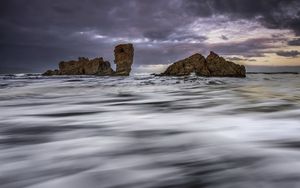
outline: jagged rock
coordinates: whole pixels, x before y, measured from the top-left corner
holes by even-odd
[[[216,77],[245,77],[246,75],[246,71],[244,66],[243,65],[239,65],[232,62],[227,61],[213,52],[211,52],[209,56],[205,59],[201,54],[195,54],[191,56],[188,58],[178,61],[169,66],[165,72],[159,75],[164,76],[184,76],[189,75],[194,72],[195,74],[199,76]]]
[[[59,63],[59,70],[49,70],[41,75],[47,76],[56,75],[88,75],[111,76],[128,76],[131,71],[131,67],[133,63],[134,49],[132,44],[121,44],[116,46],[114,51],[115,55],[115,60],[117,71],[115,72],[113,71],[109,62],[108,61],[104,61],[102,57],[101,58],[97,58],[90,60],[84,57],[79,57],[78,60],[73,60],[65,62],[64,61]]]
[[[59,70],[49,70],[42,74],[45,76],[60,75],[99,75],[103,76],[108,75],[112,75],[114,72],[111,67],[110,63],[108,61],[104,61],[102,57],[100,58],[96,58],[91,60],[87,59],[89,58],[79,57],[77,61],[73,60],[65,62],[64,61],[59,63]]]
[[[211,74],[210,73],[207,67],[205,58],[200,54],[197,53],[187,58],[176,62],[167,68],[167,69],[163,74],[163,75],[168,76],[185,76],[189,75],[194,72],[195,73],[200,76],[208,76]]]
[[[87,58],[80,57],[79,59],[78,57],[78,61],[74,61],[74,60],[66,62],[60,62],[59,65],[59,69],[61,74],[64,75],[109,75],[113,74],[113,70],[112,70],[109,62],[108,61],[104,61],[103,58],[97,58],[90,60]]]
[[[116,46],[114,52],[115,58],[116,70],[115,75],[120,76],[129,76],[133,62],[134,51],[133,44],[121,44]]]
[[[45,76],[49,76],[58,75],[60,74],[59,70],[55,69],[57,70],[48,70],[44,73],[41,75]]]
[[[92,60],[91,59],[90,64],[98,64],[98,72],[97,70],[96,75],[103,76],[108,76],[114,74],[114,70],[111,67],[111,65],[109,61],[103,61],[103,58],[96,58]],[[91,66],[86,67],[87,70],[89,70],[89,67]]]
[[[206,59],[209,71],[210,71],[210,76],[219,77],[245,77],[246,75],[246,71],[245,66],[236,64],[232,62],[228,61],[227,61],[222,57],[213,52],[210,52],[210,53]]]

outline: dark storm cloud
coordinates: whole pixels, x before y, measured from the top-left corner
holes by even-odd
[[[250,39],[240,42],[233,42],[219,43],[208,45],[207,48],[212,50],[218,52],[223,55],[230,55],[234,54],[237,55],[241,55],[245,57],[264,57],[264,50],[273,47],[274,45],[273,43],[277,41],[276,39],[266,38],[257,38],[255,39]]]
[[[279,51],[275,53],[279,56],[288,57],[296,57],[300,55],[300,52],[296,50],[291,50],[293,51]]]
[[[78,56],[112,56],[113,46],[118,42],[135,42],[130,39],[139,39],[145,37],[151,41],[156,40],[169,40],[168,37],[178,26],[186,24],[190,18],[185,18],[184,14],[178,14],[178,10],[181,6],[180,1],[175,0],[167,1],[154,0],[152,1],[143,1],[133,0],[129,1],[119,0],[103,0],[99,1],[89,0],[66,0],[62,1],[58,0],[4,0],[0,2],[0,28],[2,33],[0,37],[1,65],[10,66],[10,64],[19,64],[22,66],[34,67],[41,71],[43,67],[51,67],[56,65],[59,58],[66,58]],[[106,36],[106,41],[102,40],[91,40],[94,34]],[[102,52],[107,52],[110,47],[108,55]],[[80,36],[80,32],[85,33]],[[112,57],[108,60],[112,61]],[[112,40],[116,38],[119,40]]]
[[[224,40],[229,40],[229,38],[224,35],[220,35],[222,36],[220,38]]]
[[[206,17],[214,15],[227,15],[234,19],[256,19],[264,25],[269,28],[280,29],[293,29],[298,36],[300,33],[300,2],[297,0],[201,0],[203,1],[195,0],[187,0],[185,6],[186,10],[187,10],[192,14],[198,16],[202,16]]]
[[[246,57],[264,56],[262,49],[272,47],[268,41],[260,39],[237,42],[230,42],[231,37],[224,35],[218,35],[227,42],[211,44],[207,42],[209,38],[201,31],[191,33],[189,25],[200,18],[212,18],[218,15],[229,16],[229,22],[239,19],[255,20],[270,28],[293,29],[298,35],[299,31],[299,2],[295,0],[267,0],[263,1],[243,0],[154,0],[150,1],[146,0],[97,0],[63,0],[0,0],[0,28],[1,32],[0,39],[0,69],[7,69],[12,68],[25,70],[29,68],[33,71],[41,71],[48,68],[54,68],[60,60],[64,60],[84,56],[90,57],[101,56],[113,63],[113,46],[120,42],[134,42],[136,47],[136,64],[147,64],[166,63],[196,52],[207,53],[210,49],[225,55],[240,55]],[[207,21],[203,27],[203,32],[210,25],[215,24]],[[289,46],[297,43],[289,41]]]
[[[288,41],[288,45],[293,46],[300,46],[300,38],[294,40]]]
[[[144,37],[152,39],[164,40],[165,39],[169,36],[172,31],[170,30],[161,30],[157,29],[159,30],[154,31],[156,30],[151,31],[147,31],[144,33]]]
[[[203,42],[207,40],[208,38],[205,36],[198,36],[190,34],[186,34],[182,33],[184,34],[178,34],[180,35],[176,34],[174,36],[174,34],[171,36],[169,36],[169,39],[175,41],[175,40],[180,41],[192,41]]]

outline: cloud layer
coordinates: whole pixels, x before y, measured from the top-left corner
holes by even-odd
[[[236,57],[243,63],[251,62],[260,63],[257,59],[267,57],[271,54],[281,57],[291,57],[282,52],[299,51],[300,17],[300,3],[296,0],[266,0],[262,1],[242,0],[149,0],[102,0],[98,1],[90,0],[42,0],[1,0],[0,5],[0,27],[1,31],[0,40],[0,68],[6,68],[18,70],[29,69],[33,71],[40,71],[50,68],[54,68],[60,60],[75,58],[80,55],[90,57],[101,56],[113,62],[112,50],[115,44],[123,42],[131,42],[135,44],[136,50],[135,65],[167,64],[196,52],[207,54],[211,49],[230,58]]]

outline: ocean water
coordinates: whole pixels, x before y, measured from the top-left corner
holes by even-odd
[[[23,187],[34,188],[140,188],[251,188],[255,187],[268,188],[300,188],[300,75],[278,75],[250,74],[244,79],[235,78],[167,77],[157,77],[146,75],[137,75],[129,77],[100,77],[86,76],[42,77],[38,74],[0,75],[0,188],[19,188]]]

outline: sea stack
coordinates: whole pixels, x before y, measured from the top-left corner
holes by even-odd
[[[78,60],[64,61],[59,63],[59,70],[49,70],[41,75],[47,76],[58,75],[87,75],[110,76],[129,76],[133,62],[134,49],[132,44],[120,44],[115,47],[115,62],[117,66],[116,73],[111,67],[110,62],[104,60],[102,57],[89,60],[88,58],[83,57],[79,57]]]
[[[234,62],[227,61],[222,57],[213,52],[209,52],[211,53],[205,58],[200,54],[195,54],[185,59],[176,62],[169,66],[166,71],[159,75],[162,76],[186,76],[192,74],[190,73],[194,73],[198,76],[213,77],[245,77],[246,75],[246,71],[245,66],[233,63]]]
[[[120,76],[129,76],[133,62],[134,51],[133,44],[121,44],[116,46],[114,52],[115,58],[116,70],[115,75]]]

